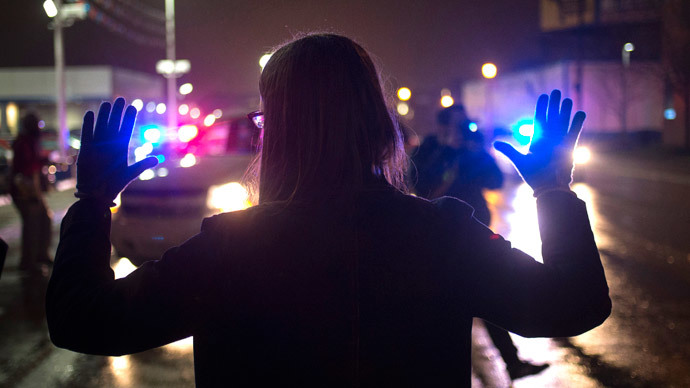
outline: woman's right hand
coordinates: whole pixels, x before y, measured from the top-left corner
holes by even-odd
[[[571,123],[570,118],[573,103],[571,99],[567,98],[560,104],[561,94],[560,90],[553,90],[550,97],[543,93],[539,98],[536,106],[534,124],[534,134],[527,154],[520,153],[510,144],[503,142],[494,142],[494,148],[507,156],[513,163],[525,182],[532,187],[535,192],[547,189],[563,189],[568,190],[572,180],[573,160],[573,151],[578,139],[586,114],[581,111],[576,112]]]

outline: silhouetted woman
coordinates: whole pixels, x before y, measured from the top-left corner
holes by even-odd
[[[193,335],[197,386],[470,386],[470,333],[472,317],[476,315],[524,336],[572,336],[598,326],[610,313],[608,290],[584,204],[568,189],[572,164],[567,153],[553,152],[555,146],[572,150],[585,115],[578,112],[568,132],[571,102],[566,99],[560,111],[560,92],[542,96],[537,105],[537,121],[544,124],[551,142],[534,145],[534,154],[524,155],[499,145],[517,164],[524,177],[536,190],[544,247],[544,264],[538,263],[472,218],[472,208],[451,197],[432,202],[405,194],[403,169],[406,164],[400,133],[386,104],[376,69],[365,50],[348,38],[328,34],[304,36],[280,47],[270,59],[260,78],[264,124],[263,148],[258,166],[259,204],[246,210],[222,214],[204,220],[199,234],[165,253],[161,260],[146,263],[124,279],[115,280],[109,265],[109,204],[128,181],[156,163],[153,157],[128,167],[125,154],[137,109],[128,106],[121,122],[124,100],[102,104],[97,120],[91,111],[85,116],[79,165],[77,201],[67,213],[46,303],[51,337],[55,345],[86,353],[116,355],[139,352]]]

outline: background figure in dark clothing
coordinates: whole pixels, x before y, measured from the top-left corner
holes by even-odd
[[[28,114],[22,121],[22,126],[20,132],[12,146],[14,157],[11,171],[10,188],[10,194],[22,220],[22,237],[20,269],[26,271],[41,271],[42,266],[52,263],[48,252],[51,238],[51,214],[44,200],[41,184],[41,171],[43,164],[40,148],[40,134],[39,121],[36,115]]]
[[[454,105],[439,111],[437,121],[440,127],[440,137],[430,136],[426,138],[413,158],[417,171],[416,194],[432,200],[445,196],[450,196],[463,200],[474,208],[474,217],[489,227],[491,220],[491,214],[483,194],[483,189],[499,189],[503,183],[503,176],[493,157],[485,149],[482,133],[470,129],[470,122],[463,105]],[[538,373],[547,368],[548,364],[536,365],[520,360],[517,349],[507,331],[485,321],[486,328],[494,344],[499,351],[506,365],[510,377],[514,379]]]

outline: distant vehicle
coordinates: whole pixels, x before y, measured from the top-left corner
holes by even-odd
[[[111,235],[112,243],[117,255],[128,258],[136,266],[148,260],[159,259],[166,250],[181,243],[199,232],[202,219],[216,213],[242,209],[251,205],[247,192],[241,182],[247,168],[254,157],[259,134],[250,121],[244,116],[207,127],[199,128],[192,125],[183,125],[174,133],[163,134],[160,127],[143,125],[140,129],[140,139],[135,139],[135,159],[141,159],[149,155],[158,156],[160,163],[156,168],[146,171],[123,191],[116,201],[117,206],[111,209],[113,216]]]

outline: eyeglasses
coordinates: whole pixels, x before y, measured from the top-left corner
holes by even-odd
[[[262,129],[263,129],[264,125],[264,113],[259,110],[249,113],[247,116],[254,124],[257,128]]]

